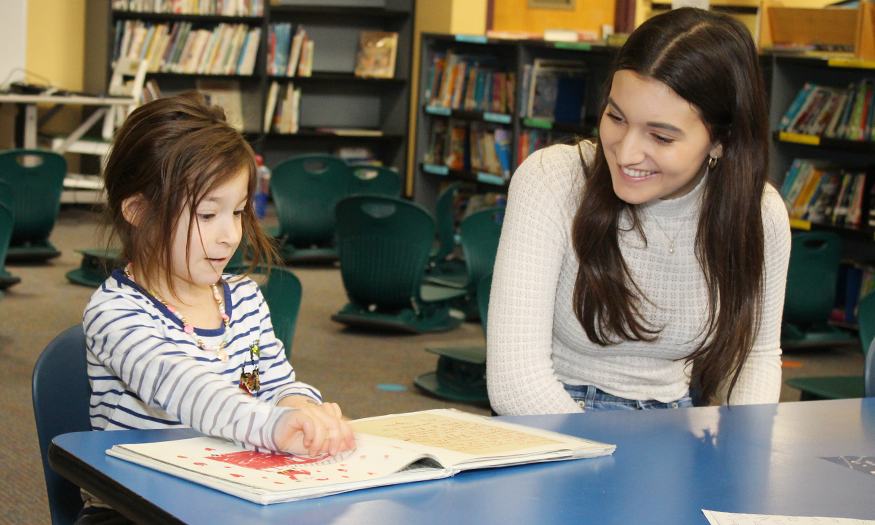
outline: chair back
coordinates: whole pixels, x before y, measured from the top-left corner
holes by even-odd
[[[55,437],[65,433],[91,430],[89,403],[91,390],[87,374],[86,355],[86,340],[82,324],[77,324],[63,332],[50,342],[38,359],[34,368],[32,383],[32,393],[34,412],[53,525],[73,524],[82,505],[79,488],[50,468],[47,455],[50,444]]]
[[[435,219],[437,223],[438,247],[431,255],[431,262],[435,264],[445,260],[454,250],[455,246],[455,217],[453,211],[453,205],[457,197],[461,183],[457,182],[446,187],[439,195],[436,202],[435,211]]]
[[[67,166],[63,156],[50,151],[18,149],[0,153],[0,178],[11,188],[12,194],[14,225],[11,242],[15,244],[46,241],[54,227],[60,207],[60,202]],[[11,200],[7,196],[3,201]]]
[[[11,239],[14,226],[14,217],[12,207],[14,202],[12,189],[10,185],[4,181],[0,179],[0,275],[2,273]]]
[[[827,321],[834,306],[843,240],[835,233],[816,231],[796,234],[792,237],[783,316],[783,321],[800,327]]]
[[[464,255],[470,284],[475,285],[486,276],[492,274],[495,262],[505,209],[501,207],[495,207],[473,213],[462,221],[460,228],[460,240]]]
[[[858,324],[858,332],[862,349],[865,355],[868,352],[873,340],[875,340],[875,293],[870,293],[862,298],[859,303],[858,308],[857,320]]]
[[[328,155],[306,155],[292,158],[282,162],[273,170],[271,180],[271,191],[276,208],[280,227],[280,236],[286,236],[286,241],[297,247],[323,246],[329,245],[334,241],[335,231],[335,207],[338,201],[345,197],[351,176],[349,166],[340,158]]]
[[[107,141],[111,140],[115,129],[120,126],[128,114],[138,107],[141,99],[146,76],[149,65],[149,59],[120,58],[117,62],[108,87],[108,94],[114,96],[123,96],[130,97],[133,102],[127,106],[114,106],[110,108],[104,123],[102,134],[103,139]]]
[[[291,361],[292,345],[302,298],[302,286],[299,278],[287,268],[277,266],[259,265],[253,270],[251,274],[267,276],[267,280],[259,285],[261,291],[269,308],[275,335],[283,344],[287,359]],[[238,266],[229,266],[225,268],[225,273],[242,274],[249,266],[242,264]]]
[[[378,166],[350,166],[352,176],[347,191],[347,195],[367,194],[372,195],[380,195],[399,198],[401,195],[402,184],[400,175],[395,171],[389,168]]]
[[[411,302],[419,299],[424,270],[432,244],[435,223],[428,211],[413,203],[390,197],[362,195],[346,197],[337,204],[337,221],[338,247],[342,280],[350,300],[361,305],[376,305],[385,309],[411,308]]]
[[[492,278],[491,272],[490,274],[481,279],[477,285],[477,296],[478,308],[480,316],[480,320],[484,331],[484,338],[487,333],[487,324],[488,310],[491,290]]]

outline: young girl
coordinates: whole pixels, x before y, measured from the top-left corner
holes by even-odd
[[[790,246],[789,218],[777,191],[766,183],[768,163],[767,104],[756,50],[748,28],[728,16],[685,7],[652,18],[635,31],[618,53],[606,84],[597,142],[547,148],[529,157],[513,176],[494,276],[488,323],[488,387],[492,408],[502,414],[566,413],[604,409],[634,409],[691,406],[690,379],[701,388],[703,403],[718,397],[732,404],[778,403],[781,380],[780,326]]]
[[[221,107],[208,106],[201,95],[193,92],[154,101],[133,111],[118,132],[105,169],[108,224],[123,246],[121,256],[131,263],[122,271],[116,271],[94,294],[83,315],[88,349],[88,373],[92,388],[91,419],[94,430],[141,429],[189,426],[206,434],[224,437],[255,450],[332,455],[356,445],[336,403],[322,403],[318,390],[295,380],[295,373],[285,357],[283,345],[274,335],[268,308],[255,282],[222,273],[244,235],[255,254],[255,263],[271,258],[271,247],[257,223],[252,205],[257,170],[253,152],[242,136],[226,123]]]

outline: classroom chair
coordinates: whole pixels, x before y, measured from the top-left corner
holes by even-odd
[[[840,261],[843,247],[842,239],[834,233],[822,231],[814,231],[794,234],[791,241],[791,250],[786,287],[781,338],[782,349],[854,344],[855,338],[851,334],[828,323],[835,301]]]
[[[457,241],[454,206],[460,187],[460,183],[456,182],[447,186],[438,196],[435,207],[435,217],[437,225],[437,231],[438,246],[431,251],[425,278],[428,282],[458,288],[465,288],[468,282],[467,272],[463,260],[451,257],[455,249]]]
[[[121,250],[118,248],[91,248],[93,249],[75,250],[82,255],[82,260],[79,268],[67,272],[65,276],[71,283],[78,284],[95,288],[101,285],[109,276],[113,270],[119,269],[123,269],[126,263],[119,259]]]
[[[86,359],[86,341],[82,324],[77,324],[63,332],[47,345],[35,364],[32,380],[32,394],[34,411],[52,521],[53,525],[73,524],[83,505],[78,487],[54,471],[49,464],[48,452],[49,446],[55,437],[66,433],[91,430],[89,407],[91,390],[87,374]]]
[[[459,326],[465,315],[456,309],[457,301],[462,300],[467,291],[423,283],[423,274],[431,249],[435,227],[434,219],[425,209],[413,203],[389,197],[363,195],[346,197],[337,204],[337,226],[341,276],[350,302],[331,319],[348,326],[383,329],[413,333],[447,330]]]
[[[14,226],[7,258],[7,262],[32,261],[43,261],[59,256],[60,252],[48,241],[55,224],[60,207],[60,201],[66,169],[66,162],[61,155],[49,151],[17,149],[0,153],[0,178],[8,184],[12,191]]]
[[[270,311],[272,324],[276,338],[283,343],[287,359],[291,362],[293,340],[302,297],[302,285],[297,276],[287,268],[276,266],[258,265],[249,276],[258,284]],[[225,273],[241,275],[249,268],[241,261],[234,265],[229,264],[225,269]]]
[[[423,374],[414,379],[414,385],[439,398],[469,403],[488,403],[488,394],[486,386],[486,363],[487,349],[485,345],[477,346],[426,348],[426,351],[439,355],[436,371]],[[490,274],[481,279],[477,286],[477,301],[485,338],[487,329],[488,306],[492,280],[492,275]]]
[[[6,257],[10,242],[14,224],[14,219],[12,208],[14,201],[11,186],[0,179],[0,290],[4,290],[15,284],[20,283],[20,277],[14,276],[5,269],[5,265]]]
[[[279,221],[279,229],[270,233],[278,240],[281,258],[287,263],[334,262],[338,257],[335,241],[335,207],[338,201],[346,196],[351,177],[350,168],[342,159],[329,155],[303,155],[283,161],[272,171],[271,190]]]
[[[347,195],[366,194],[372,194],[401,198],[402,183],[400,175],[395,171],[389,168],[378,166],[351,166],[350,172],[351,174],[349,185],[347,189]]]
[[[875,342],[875,292],[861,299],[858,311],[859,341],[865,357],[864,376],[801,377],[788,379],[785,384],[801,391],[800,401],[814,400],[858,398],[865,397],[875,397],[875,359],[873,355],[872,347]]]
[[[461,222],[459,237],[463,252],[467,278],[466,287],[471,298],[478,298],[477,288],[483,278],[493,273],[503,222],[505,207],[493,207],[473,213]],[[479,310],[476,303],[466,310],[476,315]]]

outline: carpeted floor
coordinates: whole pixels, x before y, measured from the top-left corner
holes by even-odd
[[[70,284],[63,278],[66,272],[79,266],[81,257],[74,250],[97,246],[95,215],[80,208],[64,208],[51,239],[63,255],[45,265],[7,265],[7,269],[22,279],[22,283],[9,289],[0,303],[0,402],[2,406],[0,432],[0,463],[4,477],[0,482],[0,524],[49,524],[50,519],[32,409],[30,388],[33,365],[46,344],[64,329],[81,321],[82,311],[92,292],[89,288]],[[293,349],[293,361],[300,380],[320,388],[325,399],[338,402],[348,416],[355,418],[443,407],[453,407],[477,413],[489,413],[486,407],[449,403],[421,394],[411,382],[415,376],[434,369],[437,357],[422,350],[427,347],[483,344],[482,328],[476,323],[464,323],[461,327],[445,333],[418,336],[379,334],[348,330],[330,320],[330,315],[340,309],[346,301],[339,270],[335,268],[297,267],[292,269],[302,282],[304,293]],[[862,372],[863,356],[856,348],[789,353],[784,360],[794,368],[785,368],[785,378],[802,375],[857,375]],[[781,401],[798,400],[798,392],[784,386]],[[389,391],[377,389],[380,384],[403,385],[407,390]]]

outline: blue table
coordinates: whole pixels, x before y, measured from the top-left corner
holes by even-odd
[[[571,415],[513,417],[506,420],[614,444],[618,450],[609,457],[460,473],[454,478],[367,490],[299,502],[262,506],[105,455],[104,451],[115,444],[179,439],[196,435],[192,430],[125,431],[74,433],[56,437],[49,453],[52,466],[64,476],[100,496],[141,523],[284,524],[472,523],[539,524],[708,525],[700,509],[730,512],[875,519],[875,476],[829,462],[822,457],[875,456],[875,398],[722,408],[713,407],[641,412],[612,412]]]

